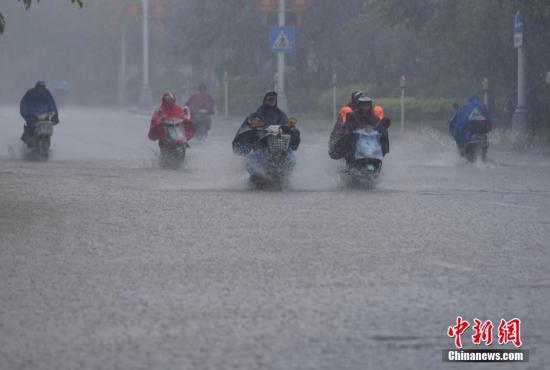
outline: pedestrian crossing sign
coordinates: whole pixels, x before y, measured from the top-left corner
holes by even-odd
[[[269,46],[273,52],[291,52],[295,51],[296,45],[295,28],[290,26],[284,27],[270,27],[269,38]]]

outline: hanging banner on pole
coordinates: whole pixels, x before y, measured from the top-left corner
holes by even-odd
[[[296,45],[295,28],[291,26],[279,27],[273,26],[269,28],[269,46],[273,52],[292,52],[296,50]]]

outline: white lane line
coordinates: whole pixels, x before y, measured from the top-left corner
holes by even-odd
[[[516,208],[523,209],[528,209],[536,210],[540,209],[536,207],[519,205],[506,203],[496,202],[487,201],[483,201],[483,203],[494,205],[496,205],[506,207]]]
[[[449,269],[461,272],[471,272],[478,271],[478,269],[447,262],[438,260],[434,260],[430,262],[432,265]]]

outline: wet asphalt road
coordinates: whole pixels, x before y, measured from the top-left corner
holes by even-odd
[[[183,170],[161,170],[158,165],[157,146],[146,139],[148,117],[106,110],[70,110],[63,113],[53,139],[51,160],[45,164],[22,160],[19,141],[21,124],[14,107],[0,107],[0,305],[0,369],[471,369],[548,369],[550,356],[550,250],[550,158],[530,153],[514,154],[499,133],[493,134],[488,163],[467,164],[456,155],[452,141],[442,133],[426,130],[395,139],[375,190],[348,190],[339,180],[337,163],[328,159],[326,147],[327,133],[305,130],[291,187],[283,192],[253,189],[248,183],[241,159],[232,155],[229,141],[240,122],[218,121],[206,142],[193,144]],[[455,323],[457,314],[472,322],[476,318],[493,322],[520,317],[524,348],[530,350],[529,364],[442,364],[440,350],[453,348],[453,340],[446,335],[447,327]],[[470,330],[462,337],[466,347],[472,347]]]

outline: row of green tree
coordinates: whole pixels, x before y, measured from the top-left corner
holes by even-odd
[[[297,29],[297,51],[287,58],[289,66],[288,90],[290,94],[300,92],[304,102],[310,97],[314,100],[320,90],[330,88],[333,74],[337,75],[338,84],[342,86],[362,86],[375,96],[397,96],[399,92],[399,79],[402,74],[407,76],[409,94],[427,97],[465,98],[471,92],[480,92],[482,78],[488,78],[493,99],[493,110],[502,111],[501,102],[514,91],[517,79],[516,64],[517,54],[513,46],[513,17],[519,9],[526,19],[525,48],[528,56],[529,96],[534,120],[540,121],[550,116],[543,103],[549,96],[549,86],[544,83],[545,72],[550,70],[550,4],[549,0],[394,0],[315,0],[312,7],[305,12],[303,24]],[[216,71],[221,80],[223,70],[245,82],[248,90],[255,85],[259,91],[272,84],[277,62],[267,45],[267,31],[259,12],[247,0],[189,0],[186,7],[175,7],[173,40],[179,40],[180,50],[195,64],[208,64]],[[288,23],[296,24],[296,15],[289,12]],[[269,24],[276,25],[276,13],[269,15]]]
[[[5,27],[5,20],[3,15],[1,11],[0,12],[0,33],[1,35],[4,31]],[[33,0],[16,0],[22,3],[27,10],[31,7]],[[81,8],[83,4],[83,0],[69,0],[74,4],[78,4]],[[37,3],[41,0],[36,0]]]
[[[407,75],[407,95],[419,98],[447,98],[462,101],[472,92],[480,92],[482,78],[489,78],[493,112],[500,113],[505,98],[514,92],[517,79],[517,54],[513,46],[513,16],[519,9],[525,17],[525,47],[528,62],[529,100],[533,123],[550,122],[549,85],[543,80],[550,66],[550,0],[313,0],[313,5],[305,12],[302,24],[297,29],[297,51],[287,56],[288,69],[287,88],[293,110],[322,109],[330,100],[326,98],[335,73],[340,89],[363,88],[375,97],[395,97],[399,95],[399,78]],[[268,31],[260,13],[249,0],[163,0],[170,10],[164,18],[153,20],[151,30],[152,66],[164,57],[212,71],[220,83],[226,71],[230,77],[232,96],[237,109],[246,110],[257,103],[259,94],[273,86],[276,58],[268,47]],[[92,3],[84,1],[84,12],[93,8],[95,19],[82,23],[82,27],[95,27],[94,34],[110,32],[107,22],[125,24],[125,18],[121,10],[123,5],[133,1],[140,5],[141,0],[96,0]],[[140,45],[139,17],[132,20],[126,17],[126,26],[129,44],[137,57]],[[93,59],[116,63],[118,51],[111,49],[118,44],[110,41],[106,46],[95,49]],[[107,68],[101,77],[102,81],[113,81],[112,92],[116,92],[117,68]],[[288,12],[287,24],[297,24],[297,14]],[[273,12],[268,15],[268,25],[277,25],[277,15]],[[169,86],[154,86],[162,82],[152,80],[153,89],[176,88]],[[81,29],[82,34],[91,34],[91,29]],[[101,9],[108,9],[109,13],[101,17]],[[24,0],[22,6],[29,6],[32,0]],[[104,38],[112,40],[112,32]],[[76,3],[83,3],[78,0],[67,0]]]

